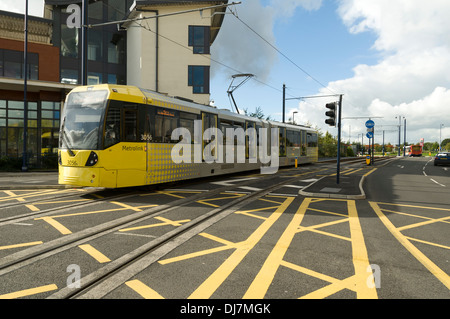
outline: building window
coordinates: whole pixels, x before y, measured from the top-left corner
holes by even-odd
[[[188,86],[193,86],[193,94],[209,94],[210,66],[188,66]]]
[[[189,26],[189,46],[193,46],[193,54],[210,54],[210,26]]]
[[[0,76],[5,77],[19,79],[23,79],[24,75],[24,55],[23,51],[8,50],[4,49],[0,49]],[[38,80],[39,62],[39,57],[37,53],[28,52],[28,59],[27,78],[31,80]]]

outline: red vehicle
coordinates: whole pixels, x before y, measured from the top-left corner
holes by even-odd
[[[422,146],[418,145],[411,145],[411,151],[410,156],[418,157],[422,156]]]

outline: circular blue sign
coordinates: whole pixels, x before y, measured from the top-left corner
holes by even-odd
[[[372,128],[376,125],[375,124],[373,120],[368,120],[365,124],[366,127],[368,128]]]
[[[367,138],[371,139],[372,137],[373,139],[373,132],[369,132],[366,134]]]

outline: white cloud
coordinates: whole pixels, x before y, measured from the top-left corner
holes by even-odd
[[[372,47],[380,53],[381,59],[374,65],[358,65],[353,70],[353,77],[329,83],[329,88],[335,92],[344,93],[344,116],[380,116],[385,117],[375,122],[386,125],[398,123],[395,117],[399,115],[407,117],[407,142],[416,143],[422,137],[430,141],[439,141],[439,125],[443,123],[450,128],[450,75],[448,71],[450,67],[450,25],[447,21],[450,14],[450,2],[445,0],[422,1],[418,0],[398,0],[394,1],[382,0],[340,0],[338,13],[351,33],[372,32],[377,38]],[[312,114],[304,111],[305,105],[301,103],[299,108],[311,123],[318,123],[323,130],[330,129],[324,123],[324,109],[323,105]],[[358,122],[344,121],[345,126],[352,125],[353,137],[364,131],[364,119]],[[449,135],[450,129],[443,129],[442,133]],[[329,94],[329,90],[321,90],[321,93]],[[399,140],[391,139],[393,143]],[[308,107],[311,112],[310,103]]]
[[[242,23],[235,18],[229,15],[225,19],[222,27],[217,38],[212,47],[212,55],[214,59],[243,73],[252,73],[260,80],[265,82],[268,78],[271,70],[278,58],[278,53],[262,39]],[[237,12],[238,17],[269,43],[276,45],[276,40],[273,31],[275,20],[291,17],[296,8],[301,7],[307,10],[316,10],[320,8],[323,0],[271,0],[265,1],[266,5],[262,4],[260,0],[244,0],[241,4],[232,9]],[[212,75],[214,76],[220,71],[230,75],[237,72],[225,68],[212,62]]]

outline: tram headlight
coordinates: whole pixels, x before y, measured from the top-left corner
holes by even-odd
[[[89,156],[85,165],[86,166],[94,166],[98,161],[98,155],[94,152],[92,150]]]

